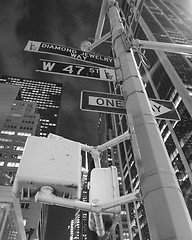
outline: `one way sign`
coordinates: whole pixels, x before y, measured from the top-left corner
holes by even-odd
[[[118,95],[105,93],[89,91],[82,91],[81,94],[81,100],[80,107],[82,110],[108,113],[121,114],[126,114],[126,110],[124,104],[124,98],[122,95]],[[172,102],[164,100],[150,99],[149,99],[152,110],[156,119],[163,119],[175,121],[179,121],[180,119],[179,115]]]
[[[163,119],[175,121],[179,121],[180,119],[179,115],[173,103],[170,101],[155,99],[148,99],[150,100],[150,104],[154,114],[156,118],[161,119]]]

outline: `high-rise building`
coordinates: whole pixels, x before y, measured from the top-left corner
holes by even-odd
[[[7,234],[9,237],[5,239],[13,239],[17,240],[24,239],[20,235],[22,230],[22,226],[20,227],[20,231],[18,231],[18,225],[22,221],[17,221],[18,215],[21,207],[21,212],[20,219],[23,218],[23,226],[24,226],[28,236],[30,227],[34,231],[30,233],[32,234],[36,232],[34,230],[38,228],[38,224],[40,217],[41,208],[40,204],[38,205],[34,205],[34,200],[30,199],[31,195],[28,189],[22,189],[21,197],[20,202],[20,207],[17,205],[12,206],[11,197],[11,187],[13,183],[19,165],[26,140],[27,136],[34,135],[38,134],[39,128],[39,114],[36,113],[36,108],[37,104],[32,102],[27,102],[15,100],[9,112],[6,120],[4,124],[3,128],[0,133],[0,197],[1,197],[0,201],[5,201],[5,202],[15,214],[12,221],[9,217],[3,219],[1,223],[7,223],[9,227],[6,231],[5,227],[2,236],[2,240]],[[13,198],[13,202],[18,200],[14,199]]]
[[[192,218],[192,184],[192,112],[192,101],[191,97],[192,93],[192,59],[190,55],[187,55],[149,50],[135,52],[135,57],[147,91],[148,97],[172,101],[175,105],[180,116],[181,120],[176,122],[166,120],[157,120],[158,125],[172,165],[190,214]],[[137,39],[164,42],[186,44],[192,44],[192,30],[191,26],[192,20],[192,9],[186,9],[184,4],[180,1],[162,0],[145,0],[145,2],[139,22],[134,38]],[[137,164],[135,161],[134,154],[130,140],[127,140],[110,149],[107,154],[103,155],[103,164],[117,165],[119,175],[120,193],[123,194],[130,193],[139,188],[139,180],[137,170]],[[134,202],[122,206],[121,218],[117,230],[118,239],[137,240],[149,240],[150,238],[145,211],[145,207],[143,202]],[[125,132],[129,127],[125,116],[121,115],[108,115],[102,114],[100,117],[99,128],[100,140],[103,142],[121,134]],[[127,23],[129,22],[130,9],[128,5],[129,1],[124,0],[122,3],[122,14]],[[120,87],[110,83],[110,93],[122,94]],[[105,158],[109,159],[108,163]]]
[[[38,112],[40,115],[40,136],[46,137],[49,133],[56,133],[56,128],[58,119],[59,109],[61,99],[62,89],[62,84],[55,83],[35,80],[25,78],[21,78],[8,76],[2,76],[0,79],[0,83],[2,83],[20,86],[21,88],[21,99],[24,101],[32,102],[36,102],[37,104],[37,108]]]
[[[20,91],[15,101],[12,100],[12,107],[4,120],[6,120],[0,132],[0,183],[1,187],[0,191],[2,199],[9,199],[9,193],[7,198],[3,198],[3,192],[10,193],[10,186],[12,186],[22,154],[27,137],[31,135],[38,135],[45,137],[50,133],[56,133],[56,128],[58,117],[62,88],[61,84],[52,83],[22,78],[3,76],[0,80],[1,85],[12,85],[12,87],[18,91],[18,87],[20,87]],[[40,240],[44,239],[48,212],[48,206],[34,202],[34,194],[28,189],[23,188],[21,192],[20,202],[27,239],[33,240],[38,238]],[[19,232],[14,231],[15,227],[13,226],[8,233],[6,231],[4,234],[14,235],[15,238],[9,238],[20,240],[25,238],[19,237]],[[14,217],[18,217],[16,213]]]
[[[0,83],[0,116],[0,131],[1,131],[9,113],[12,107],[13,103],[17,96],[19,92],[20,88],[19,86],[13,86],[15,87],[8,85],[2,84]]]
[[[39,120],[39,114],[36,113],[36,103],[31,102],[27,102],[15,100],[12,108],[7,118],[3,128],[0,133],[0,185],[7,186],[12,185],[22,154],[27,137],[27,136],[34,135],[38,132]]]
[[[71,236],[73,240],[87,240],[88,238],[88,213],[87,211],[77,210],[74,217],[73,222],[73,227],[72,236]],[[86,202],[88,202],[88,169],[83,167],[82,170],[82,175],[81,194],[81,201]],[[82,158],[86,161],[83,161],[86,166],[87,166],[87,159],[84,158],[87,158],[87,154],[83,154],[84,157]]]

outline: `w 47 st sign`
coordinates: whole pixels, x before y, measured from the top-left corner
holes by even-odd
[[[115,75],[115,71],[112,69],[103,68],[99,67],[88,66],[63,62],[54,61],[41,59],[40,62],[40,69],[36,70],[36,71],[49,73],[61,75],[66,75],[78,77],[93,79],[98,80],[110,81],[115,82],[116,80]]]

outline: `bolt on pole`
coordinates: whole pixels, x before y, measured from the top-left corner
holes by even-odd
[[[129,124],[132,124],[135,132],[142,161],[142,165],[138,167],[142,194],[144,202],[150,234],[153,240],[165,240],[169,239],[176,240],[187,240],[192,239],[192,226],[189,214],[176,178],[171,165],[170,160],[160,134],[158,126],[151,110],[150,104],[136,64],[130,43],[121,20],[118,7],[116,1],[112,0],[108,0],[108,6],[107,11],[110,23],[112,35],[113,52],[116,59],[120,64],[120,68],[123,78],[122,88],[125,101]]]

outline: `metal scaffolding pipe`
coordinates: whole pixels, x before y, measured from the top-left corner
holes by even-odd
[[[140,199],[139,190],[136,190],[135,192],[119,197],[115,199],[112,199],[112,200],[101,204],[102,211],[105,210],[109,210],[110,208],[114,208],[114,207],[135,201],[139,201]]]
[[[103,145],[99,145],[95,148],[99,151],[103,151],[106,150],[111,147],[113,147],[113,146],[118,144],[123,141],[130,139],[130,136],[127,130],[126,132],[119,136],[115,138],[108,141],[108,142],[101,144]]]
[[[158,50],[166,52],[176,53],[185,54],[192,54],[192,45],[177,44],[173,43],[158,42],[152,41],[148,41],[135,39],[133,43],[133,46],[140,48],[147,49]]]
[[[95,222],[96,228],[96,232],[99,237],[101,237],[105,235],[104,223],[103,222],[102,214],[101,212],[99,213],[94,213],[93,211],[93,214]],[[100,207],[100,201],[98,199],[94,199],[96,200],[93,200],[92,204],[97,208],[98,207]]]
[[[83,151],[90,152],[91,151],[93,147],[92,146],[84,145],[86,144],[81,144],[81,150]]]
[[[102,3],[100,13],[98,22],[96,31],[95,36],[95,40],[98,40],[101,36],[102,33],[105,20],[106,12],[107,0],[103,0]]]
[[[38,191],[35,196],[35,201],[39,201],[45,203],[45,204],[54,205],[65,207],[73,209],[78,209],[85,211],[96,211],[97,213],[97,208],[95,207],[91,204],[86,202],[70,199],[59,197],[55,196],[51,191],[50,193],[50,188],[48,187],[44,187],[40,190],[42,191]]]
[[[98,39],[94,39],[96,40],[90,45],[89,46],[88,48],[89,50],[90,51],[96,47],[100,44],[105,41],[109,38],[111,37],[111,32],[109,32],[107,33]]]

